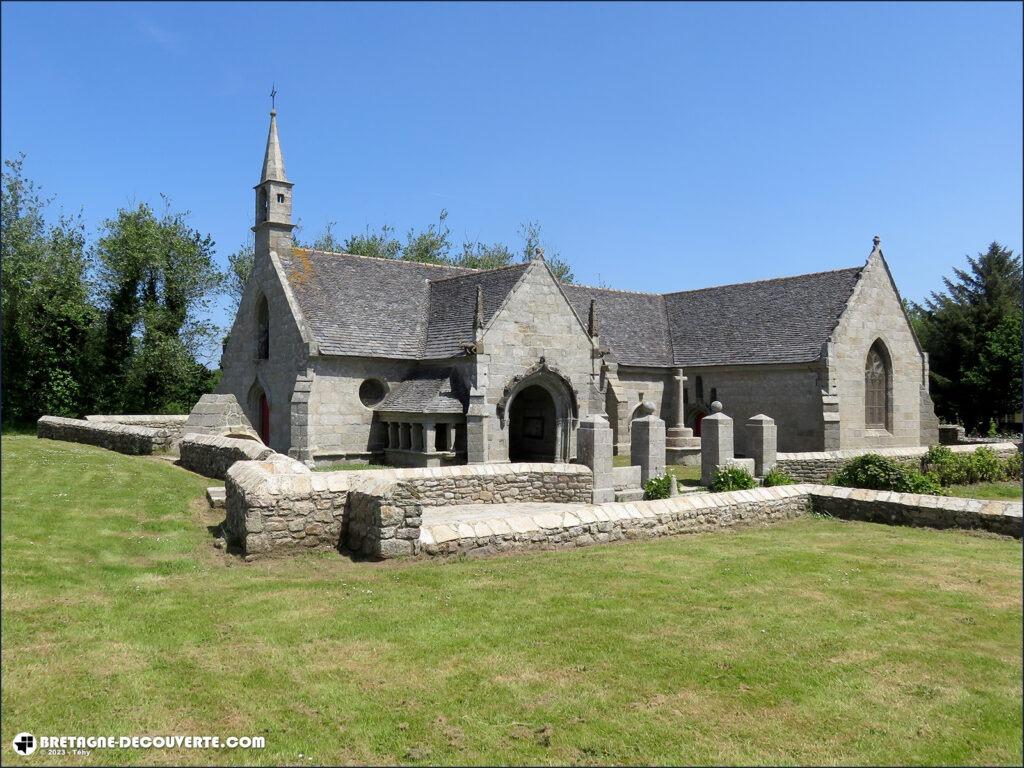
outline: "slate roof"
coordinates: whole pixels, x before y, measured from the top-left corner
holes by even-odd
[[[463,414],[469,398],[451,368],[428,368],[414,371],[406,380],[398,383],[373,410],[380,412],[447,413]]]
[[[806,362],[820,358],[822,346],[836,326],[862,270],[858,267],[832,271],[667,294],[665,298],[675,366],[694,366]]]
[[[422,358],[431,359],[455,356],[461,352],[461,343],[473,340],[477,285],[483,288],[484,324],[488,322],[526,270],[529,264],[517,264],[512,266],[435,280],[430,283],[426,338]]]
[[[817,359],[843,311],[863,268],[854,268],[665,294],[639,293],[566,284],[561,287],[574,310],[586,325],[591,298],[596,299],[600,338],[620,363],[633,366],[670,367],[808,362]],[[477,286],[484,288],[484,323],[490,320],[529,265],[519,264],[494,270],[478,270],[298,249],[281,259],[290,285],[322,354],[409,359],[440,359],[462,354],[461,344],[472,340]],[[424,397],[423,384],[410,384],[408,397]],[[398,402],[398,387],[383,402]]]
[[[429,280],[475,272],[469,269],[297,249],[282,260],[289,283],[322,354],[411,359],[420,359],[426,336],[429,299]]]
[[[664,298],[661,294],[647,294],[566,284],[561,287],[585,326],[588,321],[591,298],[597,300],[598,333],[602,344],[607,346],[619,362],[627,365],[669,367],[673,365],[673,359]]]

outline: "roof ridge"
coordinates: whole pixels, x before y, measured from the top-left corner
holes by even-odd
[[[725,288],[750,285],[754,285],[766,283],[775,283],[807,277],[813,277],[844,272],[859,271],[863,270],[864,266],[857,266],[853,267],[847,267],[773,278],[767,278],[759,280],[722,284],[671,292],[659,295],[666,296],[674,296],[686,293],[692,293],[720,288]]]
[[[566,283],[559,281],[560,285],[572,288],[582,288],[592,290],[597,290],[609,292],[648,296],[664,297],[666,294],[655,292],[642,291],[594,286],[576,283]]]
[[[483,270],[451,264],[443,264],[427,262],[421,262],[402,259],[395,259],[383,257],[369,256],[346,252],[330,251],[322,249],[316,249],[293,245],[291,250],[297,250],[326,255],[344,256],[356,258],[391,263],[398,263],[406,265],[413,265],[447,269],[465,270],[467,272],[484,272],[490,270]]]
[[[472,275],[482,275],[517,268],[524,268],[528,266],[530,262],[519,262],[517,263],[489,269],[485,269],[462,267],[456,267],[456,268],[469,270],[470,274],[457,275],[453,275],[432,279],[428,282],[432,284],[454,279],[468,277]]]

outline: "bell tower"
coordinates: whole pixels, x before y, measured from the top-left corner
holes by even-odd
[[[260,181],[255,187],[256,197],[255,223],[253,229],[255,236],[255,254],[267,254],[271,251],[279,252],[285,248],[290,248],[292,243],[292,183],[287,180],[276,120],[276,109],[272,104],[268,136]],[[272,91],[272,100],[276,95],[276,91]]]

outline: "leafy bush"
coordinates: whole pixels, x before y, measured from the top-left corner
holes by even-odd
[[[935,494],[941,493],[938,482],[933,475],[924,474],[914,468],[903,465],[889,458],[870,453],[852,459],[829,479],[832,484],[849,487],[900,492]]]
[[[662,475],[664,476],[651,477],[643,487],[645,500],[653,500],[669,498],[671,480],[669,474]]]
[[[731,466],[720,469],[716,474],[711,485],[711,490],[715,492],[719,492],[751,489],[757,487],[757,483],[751,474],[744,468],[737,466]]]
[[[764,477],[762,483],[763,487],[769,487],[794,484],[796,482],[789,474],[782,470],[773,467]]]
[[[1021,460],[1020,453],[1002,460],[991,448],[981,447],[970,453],[955,453],[945,446],[932,446],[922,459],[923,467],[933,475],[942,486],[961,485],[996,481],[1006,479],[1019,479],[1021,475]]]
[[[1008,480],[1022,480],[1022,454],[1018,452],[1004,460],[1004,467],[1005,475]]]

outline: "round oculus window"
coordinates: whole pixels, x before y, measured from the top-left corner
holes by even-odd
[[[371,407],[381,402],[384,398],[386,394],[386,387],[382,381],[375,379],[368,379],[361,383],[359,390],[359,397],[363,405],[367,407]]]

